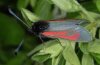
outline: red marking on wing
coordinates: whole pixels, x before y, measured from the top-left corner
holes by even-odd
[[[71,40],[75,41],[78,40],[78,39],[80,35],[79,33],[75,33],[71,35],[66,35],[69,33],[66,31],[53,31],[55,32],[50,31],[48,32],[44,32],[42,33],[44,36],[56,38],[61,38]]]

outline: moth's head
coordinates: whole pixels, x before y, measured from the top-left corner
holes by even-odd
[[[38,34],[42,32],[48,28],[49,27],[49,23],[44,21],[37,21],[39,22],[35,22],[32,26],[32,31],[36,34]]]

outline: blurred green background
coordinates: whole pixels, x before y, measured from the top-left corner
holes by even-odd
[[[41,41],[35,36],[26,32],[25,28],[20,24],[18,20],[17,20],[8,12],[8,8],[11,8],[19,17],[25,21],[27,21],[27,20],[22,14],[22,12],[27,13],[29,12],[22,11],[21,13],[21,8],[23,8],[29,10],[33,13],[31,17],[30,14],[25,15],[28,16],[29,20],[32,21],[34,20],[35,22],[35,17],[36,15],[39,19],[44,20],[58,19],[65,18],[76,18],[80,19],[83,18],[89,20],[91,22],[95,21],[96,17],[98,20],[100,17],[100,0],[75,0],[79,3],[84,9],[78,7],[79,6],[76,6],[73,0],[69,0],[66,2],[65,2],[66,0],[0,0],[0,65],[22,65],[24,61],[25,61],[25,64],[26,65],[38,65],[38,63],[37,62],[33,62],[31,59],[25,60],[27,53],[28,53],[38,45],[41,44]],[[21,49],[17,55],[14,54],[14,50],[16,49],[18,45],[24,38],[24,43]],[[99,31],[99,29],[100,28],[96,28],[95,27],[95,31],[94,29],[91,34],[93,34],[94,39],[99,39],[99,33],[97,30]],[[94,61],[98,62],[94,65],[99,65],[100,63],[100,55],[97,57],[93,57],[97,60]],[[86,12],[87,11],[90,11],[89,12],[87,15]],[[94,26],[91,27],[90,25],[90,28],[88,27],[89,30],[90,29]],[[95,56],[97,55],[93,54],[91,55]],[[33,19],[29,19],[32,17],[33,17]],[[81,9],[81,12],[78,11]],[[85,9],[87,10],[85,11],[84,8]],[[96,32],[98,33],[98,34],[96,34]],[[98,21],[100,21],[99,19]]]

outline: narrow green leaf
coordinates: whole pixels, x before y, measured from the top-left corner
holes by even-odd
[[[65,65],[66,61],[62,55],[59,61],[58,65]]]
[[[67,45],[71,44],[72,48],[75,49],[76,42],[75,41],[71,41],[59,38],[60,39],[58,39],[62,46],[66,47],[66,45],[69,46]],[[67,44],[68,42],[69,44]]]
[[[96,21],[99,17],[100,19],[100,14],[95,12],[88,11],[89,14],[93,16],[92,17],[96,19]]]
[[[6,57],[8,54],[4,52],[5,51],[0,48],[1,49],[0,52],[0,60],[2,60],[4,62],[8,61],[8,58]],[[1,43],[0,42],[0,44],[1,44]],[[7,55],[6,56],[6,54],[7,54]]]
[[[67,60],[65,65],[71,65],[71,62],[70,64]]]
[[[94,19],[94,21],[93,21],[95,25],[91,26],[94,27],[99,27],[100,25],[100,14],[98,13],[88,11],[88,14],[92,16]]]
[[[88,54],[84,54],[82,58],[82,65],[94,65],[94,62],[92,57]]]
[[[72,65],[80,65],[80,62],[77,56],[70,43],[66,43],[69,45],[66,45],[66,47],[63,52],[63,55],[66,61]]]
[[[51,4],[52,4],[54,3],[50,0],[46,0]]]
[[[93,0],[97,7],[100,12],[100,1],[98,0]]]
[[[26,8],[29,2],[29,0],[18,0],[17,5],[18,9],[20,10],[22,8]]]
[[[98,33],[99,36],[99,40],[100,38],[100,28],[99,31],[99,35]]]
[[[29,57],[35,53],[39,51],[44,47],[42,43],[41,45],[39,45],[27,54],[28,58]]]
[[[95,38],[97,28],[95,27],[94,26],[90,32],[91,33],[93,38]]]
[[[51,54],[51,57],[56,56],[61,52],[62,48],[62,47],[57,40],[51,40],[53,41],[49,41],[44,43],[40,45],[39,45],[29,53],[28,52],[28,56],[30,56],[34,54],[36,52],[40,53]]]
[[[94,58],[95,61],[99,64],[100,64],[100,54],[92,53],[91,54]]]
[[[10,58],[6,65],[20,65],[24,64],[24,62],[26,59],[26,55],[25,54],[21,54],[17,56],[11,59]]]
[[[90,53],[88,51],[88,43],[79,43],[80,50],[85,54],[86,54]]]
[[[90,0],[92,1],[88,0],[88,1],[83,0],[86,1],[81,3],[81,4],[86,10],[91,11],[97,12],[98,11],[96,5],[93,1],[97,1],[95,0]],[[87,5],[88,5],[88,6],[87,7]]]
[[[32,60],[42,63],[49,59],[50,58],[50,54],[43,54],[39,53],[31,57],[32,59]]]
[[[12,45],[13,46],[14,45],[18,45],[24,36],[24,32],[25,33],[21,26],[20,25],[20,24],[15,23],[18,22],[14,19],[2,13],[0,13],[0,41],[1,43],[2,44],[3,44],[6,49],[6,45],[8,47]],[[2,42],[3,41],[5,42]],[[3,46],[1,45],[0,46]]]
[[[59,54],[62,50],[62,47],[57,40],[52,40],[54,41],[49,41],[45,43],[44,42],[44,47],[43,44],[40,45],[37,47],[27,55],[29,56],[33,55],[32,58],[34,60],[41,62],[43,62],[50,58],[53,58],[59,55]],[[38,52],[35,54],[33,53]]]
[[[50,0],[61,9],[68,12],[72,12],[79,11],[80,10],[77,5],[76,5],[74,0]],[[76,2],[77,2],[77,1],[76,0]]]
[[[48,1],[44,0],[38,0],[38,4],[40,4],[36,6],[35,9],[35,14],[39,16],[42,20],[46,20],[51,19],[52,14],[51,11],[51,5]]]
[[[55,41],[55,42],[50,43],[53,44],[49,46],[44,48],[45,49],[40,50],[40,52],[45,52],[43,53],[51,54],[51,58],[54,57],[58,56],[59,54],[59,52],[60,54],[63,49],[61,45],[60,46],[59,42]]]
[[[21,11],[24,18],[24,19],[28,19],[32,22],[36,22],[34,21],[39,20],[39,18],[33,13],[26,9],[22,8]]]
[[[65,65],[65,60],[62,55],[61,53],[59,56],[52,58],[52,65]]]
[[[88,11],[83,7],[79,4],[78,5],[81,11],[80,12],[80,13],[83,17],[91,22],[95,22],[93,21],[95,20],[93,16],[89,14],[89,11]]]
[[[92,53],[95,53],[100,54],[100,40],[95,39],[93,42],[89,43],[88,51]]]
[[[30,4],[32,7],[33,9],[35,7],[37,0],[30,0]]]
[[[59,10],[59,8],[55,6],[53,10],[53,18],[56,19],[60,19],[66,17],[67,12],[63,11],[64,10]]]

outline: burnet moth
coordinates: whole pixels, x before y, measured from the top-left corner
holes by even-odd
[[[30,31],[31,29],[31,33],[32,31],[35,35],[43,37],[42,36],[53,38],[62,38],[68,40],[70,40],[78,42],[87,42],[91,41],[91,36],[89,32],[90,31],[88,31],[81,26],[79,26],[87,21],[83,19],[79,19],[73,20],[75,19],[61,20],[51,20],[45,21],[41,20],[34,23],[33,24],[31,28],[28,27],[29,26],[17,16],[16,17],[16,13],[15,15],[11,10],[10,8],[9,11],[14,17],[15,17],[19,20],[26,26],[27,26],[27,27]]]
[[[45,21],[41,20],[34,23],[33,24],[31,28],[28,27],[26,23],[25,24],[23,20],[22,20],[15,14],[13,12],[10,8],[9,11],[14,17],[15,17],[19,20],[30,30],[42,40],[41,36],[42,37],[43,36],[51,38],[62,38],[68,40],[79,42],[88,42],[92,40],[91,38],[92,38],[89,32],[90,31],[88,31],[84,28],[81,26],[81,24],[86,22],[87,21],[83,19],[79,19],[73,20],[75,19],[61,20],[51,20]]]

